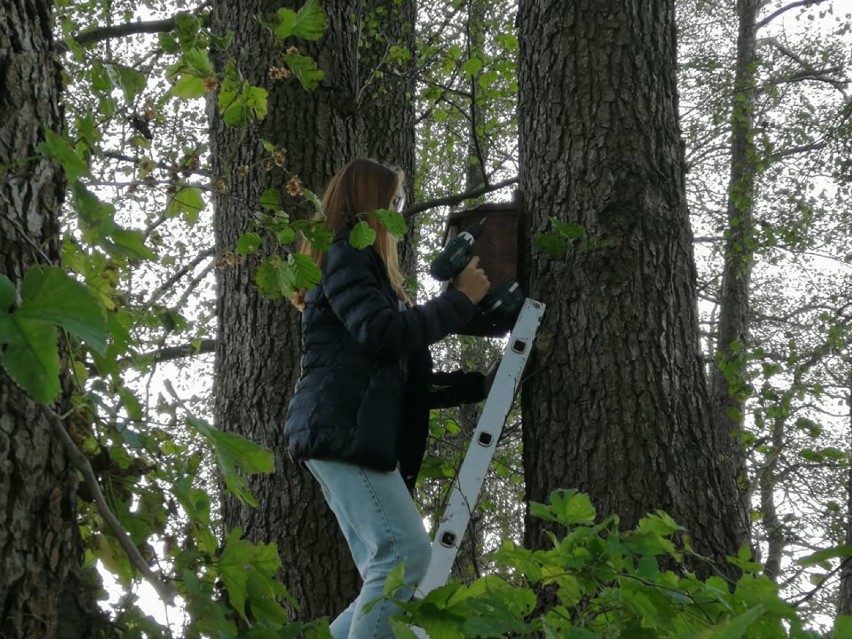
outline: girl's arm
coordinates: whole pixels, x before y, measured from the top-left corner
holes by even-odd
[[[475,306],[465,294],[455,289],[449,289],[427,303],[402,311],[389,300],[383,289],[384,285],[381,269],[385,267],[376,253],[370,249],[357,249],[344,239],[333,244],[326,257],[322,282],[324,291],[333,311],[356,341],[382,357],[395,358],[431,344],[458,330],[473,318]]]

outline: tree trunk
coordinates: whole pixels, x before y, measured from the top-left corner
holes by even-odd
[[[83,579],[81,542],[76,516],[76,475],[62,443],[53,436],[50,425],[36,404],[0,369],[0,636],[13,638],[92,637],[96,632],[94,594]],[[51,2],[43,0],[10,0],[0,5],[0,114],[0,238],[0,271],[18,287],[25,273],[35,264],[58,263],[60,250],[58,214],[64,197],[65,177],[59,165],[38,158],[37,145],[44,140],[45,127],[60,133],[63,120],[58,102],[62,81],[55,61],[51,30]],[[68,406],[67,392],[58,401],[58,411]]]
[[[548,229],[548,216],[583,226],[585,236],[558,259],[530,247],[528,291],[548,305],[524,394],[524,461],[528,500],[546,501],[552,489],[573,486],[589,494],[601,515],[618,514],[624,527],[632,527],[646,514],[662,508],[687,528],[695,549],[715,560],[722,571],[730,570],[724,558],[747,541],[746,512],[740,500],[733,469],[719,459],[727,450],[714,434],[699,344],[692,238],[684,192],[684,161],[679,129],[675,74],[676,57],[674,2],[525,0],[520,10],[519,114],[522,186],[530,238]],[[540,548],[548,543],[541,521],[527,518],[527,545]]]
[[[852,558],[844,556],[841,570],[838,603],[838,615],[847,615],[852,616]],[[847,508],[845,539],[845,545],[852,546],[852,452],[850,452],[850,463],[847,472],[846,496]],[[848,418],[849,431],[852,435],[852,371],[848,378],[848,387],[847,404],[849,408]]]
[[[300,603],[300,620],[337,615],[358,593],[358,575],[335,519],[326,506],[319,486],[306,470],[288,460],[282,438],[284,417],[291,393],[300,372],[300,314],[285,300],[273,301],[259,294],[254,281],[256,257],[219,270],[217,283],[219,334],[216,363],[215,416],[220,429],[235,431],[273,450],[277,467],[272,475],[251,477],[250,486],[260,505],[256,509],[226,497],[222,511],[227,527],[241,526],[251,540],[277,543],[284,567],[283,582]],[[227,128],[218,117],[211,117],[211,147],[215,174],[225,179],[227,192],[216,198],[215,230],[218,255],[234,250],[238,237],[252,228],[253,213],[260,195],[266,188],[282,187],[286,178],[279,169],[265,170],[266,156],[260,142],[261,137],[287,149],[286,168],[312,190],[320,192],[334,172],[359,153],[355,105],[357,81],[357,36],[350,23],[356,0],[324,2],[329,27],[319,44],[296,43],[304,54],[312,55],[326,75],[317,91],[307,92],[296,81],[270,83],[268,69],[281,64],[275,59],[273,39],[255,18],[275,13],[282,3],[257,0],[238,2],[218,0],[214,3],[212,25],[217,32],[236,31],[232,52],[237,54],[242,71],[251,83],[269,88],[269,116],[259,124],[243,129]],[[299,205],[282,192],[287,213],[297,214]],[[304,3],[300,1],[283,3],[296,10]],[[239,178],[241,167],[248,167],[248,174]]]
[[[416,61],[415,29],[416,17],[416,5],[414,0],[366,0],[360,20],[361,43],[359,47],[358,128],[367,156],[384,163],[397,166],[405,172],[406,178],[404,186],[407,204],[414,203],[415,145],[414,109]],[[398,247],[402,272],[409,277],[414,275],[416,262],[414,220],[409,218],[408,232]],[[410,58],[390,63],[387,58],[393,46],[409,52]],[[375,17],[377,28],[370,27],[371,17]]]
[[[756,65],[756,18],[760,3],[756,0],[737,0],[739,28],[732,114],[731,171],[728,193],[726,244],[720,301],[716,364],[712,367],[711,386],[713,425],[724,445],[728,445],[730,458],[743,482],[745,478],[745,459],[739,436],[743,426],[745,400],[748,395],[748,383],[745,377],[750,317],[750,283],[754,255],[755,237],[753,216],[757,167],[753,139],[753,115],[755,99]]]

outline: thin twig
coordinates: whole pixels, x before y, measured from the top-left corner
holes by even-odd
[[[64,445],[71,461],[82,474],[95,501],[98,511],[127,555],[131,563],[155,589],[163,601],[170,605],[174,604],[176,590],[159,575],[151,569],[107,503],[94,472],[88,460],[79,449],[71,438],[62,422],[62,418],[46,406],[41,405],[41,410]]]

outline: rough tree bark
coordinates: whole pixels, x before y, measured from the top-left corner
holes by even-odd
[[[747,541],[746,513],[740,501],[733,468],[719,459],[726,450],[711,424],[709,399],[699,348],[694,265],[684,187],[684,161],[679,129],[675,80],[675,18],[673,1],[605,0],[598,2],[570,2],[566,0],[523,0],[520,10],[519,114],[522,188],[530,233],[529,288],[532,296],[548,304],[524,396],[524,461],[528,500],[543,501],[557,487],[574,487],[589,493],[600,514],[619,514],[623,526],[630,527],[651,510],[662,508],[687,528],[696,550],[716,560],[720,570],[726,570],[725,556]],[[561,260],[533,249],[532,238],[549,227],[548,216],[583,226],[585,235]],[[547,544],[542,522],[528,517],[525,541],[534,548]]]
[[[359,84],[357,91],[358,117],[358,132],[367,156],[402,169],[406,176],[405,186],[406,202],[410,204],[414,201],[415,154],[414,99],[415,92],[416,52],[415,37],[416,7],[415,0],[366,0],[359,16],[361,39],[358,58]],[[409,231],[398,247],[402,272],[408,276],[414,276],[416,256],[415,251],[414,218],[408,220]],[[392,47],[399,47],[410,53],[409,60],[388,64],[388,56]],[[377,29],[367,29],[362,25],[374,16],[378,25]]]
[[[739,25],[732,111],[731,170],[728,193],[725,257],[719,303],[719,319],[716,355],[717,365],[713,366],[710,379],[713,422],[714,428],[729,450],[728,454],[740,477],[741,484],[745,482],[745,459],[739,436],[742,429],[747,386],[744,356],[748,347],[750,316],[750,285],[755,243],[754,221],[753,217],[757,166],[753,139],[754,131],[753,116],[755,101],[756,65],[756,19],[760,4],[759,0],[737,0],[737,11]]]
[[[35,403],[0,370],[0,636],[14,638],[92,637],[96,633],[94,594],[82,576],[82,548],[76,516],[76,474],[61,442],[53,436],[51,427]],[[64,197],[65,177],[59,165],[38,158],[36,146],[43,141],[45,127],[60,133],[63,124],[60,106],[61,78],[55,59],[52,37],[52,3],[48,0],[9,0],[0,4],[0,111],[0,256],[0,271],[18,287],[25,273],[35,264],[58,263],[60,250],[58,214]],[[56,410],[67,408],[68,394],[59,398]]]
[[[271,476],[254,476],[249,483],[260,505],[255,509],[226,497],[222,510],[227,527],[241,526],[251,540],[277,543],[283,564],[282,581],[301,604],[300,619],[307,620],[326,615],[333,617],[353,599],[358,589],[358,576],[334,517],[326,507],[320,488],[307,471],[288,460],[282,438],[283,422],[291,392],[300,372],[300,314],[285,300],[272,301],[260,295],[253,280],[257,259],[248,259],[243,263],[219,270],[217,281],[219,335],[216,361],[215,418],[220,428],[237,432],[273,450],[277,467]],[[269,88],[269,116],[259,124],[245,129],[227,128],[218,117],[211,117],[211,148],[215,174],[225,179],[227,191],[215,199],[216,248],[219,256],[234,250],[238,237],[252,229],[252,205],[266,188],[281,187],[286,209],[293,214],[298,210],[283,188],[284,178],[278,168],[266,172],[261,137],[287,149],[286,168],[312,190],[320,192],[334,172],[363,149],[358,142],[355,103],[357,91],[357,35],[350,22],[358,2],[347,0],[324,3],[329,25],[324,37],[318,44],[297,43],[302,52],[315,58],[326,75],[316,92],[307,92],[296,81],[271,83],[267,70],[278,65],[272,36],[258,23],[257,16],[274,14],[282,4],[297,10],[303,3],[299,0],[282,3],[265,0],[234,2],[218,0],[213,5],[212,28],[219,32],[236,31],[232,51],[239,58],[241,69],[251,83]],[[247,176],[239,177],[240,167],[250,167]]]

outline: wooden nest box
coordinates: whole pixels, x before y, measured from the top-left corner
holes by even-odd
[[[451,212],[448,218],[444,238],[444,245],[471,224],[485,220],[483,231],[472,248],[471,254],[480,258],[480,266],[485,270],[493,289],[509,281],[520,281],[523,269],[521,263],[524,247],[523,241],[524,233],[520,192],[516,191],[512,202],[487,203],[472,209]],[[512,331],[512,320],[508,320],[503,316],[485,318],[478,312],[475,319],[460,330],[459,334],[477,336],[500,337]]]

